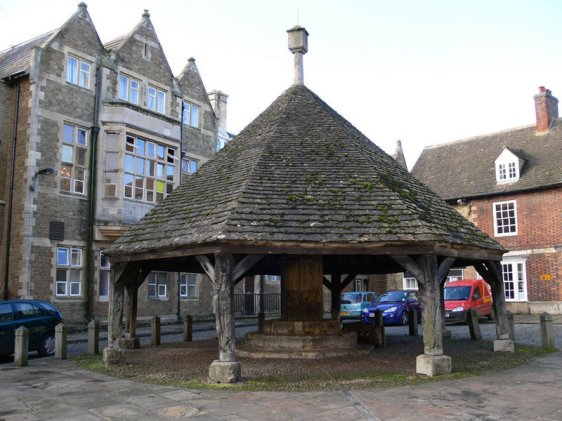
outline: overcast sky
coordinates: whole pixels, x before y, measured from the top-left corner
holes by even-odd
[[[190,57],[194,56],[207,90],[219,89],[228,94],[228,130],[235,133],[242,129],[292,84],[292,56],[287,47],[287,30],[298,23],[309,31],[309,52],[304,58],[305,84],[385,151],[393,153],[397,139],[401,139],[409,167],[414,164],[423,147],[535,123],[533,96],[542,84],[552,90],[555,96],[562,97],[562,0],[393,0],[106,0],[88,0],[88,9],[103,43],[127,33],[140,21],[143,10],[147,9],[173,71],[177,76]],[[61,26],[77,9],[78,0],[0,0],[0,51]]]

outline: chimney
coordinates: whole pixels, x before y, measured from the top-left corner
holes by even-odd
[[[549,133],[550,128],[553,121],[558,118],[558,100],[552,95],[551,91],[543,86],[539,87],[539,93],[534,96],[536,113],[536,133],[537,135]]]
[[[214,90],[208,93],[209,99],[217,120],[218,127],[226,132],[227,110],[227,101],[228,95],[219,90]]]
[[[294,55],[294,85],[304,85],[303,64],[303,55],[307,53],[308,47],[308,33],[306,29],[297,25],[287,31],[288,35],[288,48]]]

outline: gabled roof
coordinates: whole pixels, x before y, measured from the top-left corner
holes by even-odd
[[[122,35],[118,37],[105,43],[104,46],[107,51],[118,50],[128,38],[128,35]]]
[[[220,152],[191,176],[161,203],[148,212],[139,224],[132,226],[111,248],[112,257],[131,259],[141,253],[193,248],[208,244],[259,244],[271,253],[277,253],[282,246],[300,254],[304,247],[314,247],[314,252],[320,254],[328,253],[327,244],[352,253],[358,245],[380,249],[383,244],[401,245],[445,244],[452,247],[502,251],[501,246],[479,230],[423,185],[306,87],[296,84],[287,90]]]
[[[56,29],[45,34],[12,47],[0,53],[0,78],[4,78],[19,73],[26,73],[29,71],[31,55],[33,48],[43,45],[51,36],[57,32]]]
[[[562,167],[561,162],[562,140],[562,122],[558,119],[548,134],[536,135],[534,125],[425,148],[411,171],[414,176],[446,200],[451,200],[520,192],[562,185]],[[518,181],[511,183],[497,184],[494,163],[505,147],[525,162]]]

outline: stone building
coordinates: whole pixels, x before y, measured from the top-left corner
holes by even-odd
[[[535,96],[536,124],[477,137],[425,148],[412,171],[413,175],[436,192],[468,219],[510,251],[503,256],[502,266],[504,287],[508,307],[511,311],[536,314],[546,311],[558,314],[562,312],[562,123],[558,117],[558,101],[547,88],[541,87]],[[471,268],[465,268],[464,277],[477,276]]]
[[[2,298],[29,297],[51,301],[63,311],[66,320],[76,322],[106,317],[111,267],[103,251],[131,225],[135,223],[210,158],[229,137],[226,131],[226,95],[220,91],[211,93],[214,105],[220,106],[220,113],[215,113],[194,60],[190,58],[178,77],[172,73],[147,10],[133,31],[103,46],[84,3],[80,3],[76,12],[59,28],[0,53],[0,205],[1,262],[0,281]],[[187,311],[196,314],[211,312],[210,291],[201,285],[201,274],[152,272],[140,294],[139,315],[178,315]]]

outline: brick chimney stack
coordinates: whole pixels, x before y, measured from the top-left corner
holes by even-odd
[[[539,87],[539,93],[534,96],[536,113],[536,135],[549,133],[550,128],[553,120],[557,119],[559,115],[558,112],[558,99],[553,96],[552,95],[551,91],[543,86]]]

